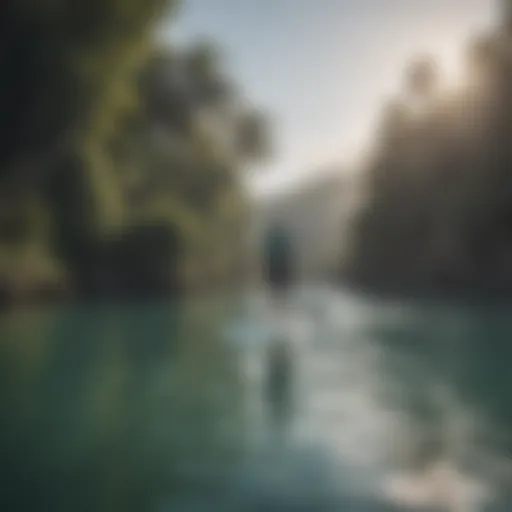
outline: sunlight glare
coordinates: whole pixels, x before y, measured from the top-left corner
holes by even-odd
[[[466,73],[462,51],[462,48],[458,45],[444,45],[437,53],[436,58],[438,63],[440,75],[441,85],[444,90],[457,90],[465,85],[466,77]]]

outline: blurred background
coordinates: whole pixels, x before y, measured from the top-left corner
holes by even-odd
[[[5,511],[342,511],[506,511],[512,508],[512,378],[509,374],[512,279],[512,0],[111,0],[3,0],[0,11],[0,506]],[[268,240],[283,242],[266,250]]]

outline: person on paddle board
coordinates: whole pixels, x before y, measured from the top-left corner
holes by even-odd
[[[274,319],[276,329],[267,348],[266,358],[265,397],[270,421],[274,431],[279,437],[285,434],[292,407],[294,363],[291,342],[286,326],[286,309],[279,308],[272,311],[277,315]],[[277,300],[280,306],[285,306],[281,301],[286,298],[295,276],[293,247],[290,234],[282,224],[276,223],[267,231],[264,243],[263,266],[265,280],[270,289],[271,299]]]
[[[293,261],[293,248],[291,238],[286,229],[282,226],[276,223],[268,232],[265,240],[264,255],[264,272],[266,281],[274,295],[281,295],[290,289],[294,276]]]

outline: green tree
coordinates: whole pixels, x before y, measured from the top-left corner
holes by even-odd
[[[242,172],[266,153],[266,123],[256,110],[242,101],[239,87],[222,68],[222,59],[216,46],[202,42],[188,49],[157,47],[155,25],[176,7],[174,1],[156,0],[127,2],[115,0],[73,3],[28,0],[4,3],[1,9],[0,103],[3,125],[0,142],[1,221],[0,250],[11,244],[16,230],[20,247],[37,222],[26,202],[31,202],[50,219],[41,229],[40,257],[52,261],[60,273],[57,280],[78,295],[120,295],[119,283],[136,281],[135,273],[146,274],[156,263],[150,254],[161,251],[169,257],[157,259],[163,267],[157,275],[177,274],[180,264],[203,258],[199,253],[215,251],[232,256],[244,253],[239,235],[247,214]],[[116,261],[123,253],[123,247],[137,252],[130,269]],[[18,257],[13,255],[0,260],[5,261],[5,276]],[[170,281],[178,288],[176,275]],[[161,234],[165,225],[169,235]]]

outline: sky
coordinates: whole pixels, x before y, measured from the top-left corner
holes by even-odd
[[[426,53],[437,58],[447,85],[460,79],[462,64],[461,53],[468,38],[492,25],[499,0],[186,0],[180,15],[169,29],[173,39],[182,41],[210,38],[222,47],[227,69],[237,80],[249,100],[262,108],[268,114],[276,153],[266,167],[254,171],[251,183],[255,191],[263,193],[288,186],[324,169],[335,168],[350,170],[353,162],[363,154],[375,130],[375,125],[384,102],[400,92],[404,66],[416,55]]]

